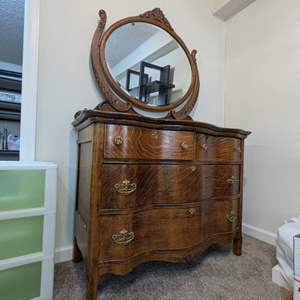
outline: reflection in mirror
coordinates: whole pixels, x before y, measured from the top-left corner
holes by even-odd
[[[128,23],[118,28],[112,32],[107,41],[105,54],[108,67],[114,79],[120,87],[129,95],[141,102],[148,105],[157,106],[168,105],[177,101],[185,95],[188,90],[191,83],[191,69],[189,61],[184,51],[175,39],[168,33],[159,27],[151,24],[140,22]]]

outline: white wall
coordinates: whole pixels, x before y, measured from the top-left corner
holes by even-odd
[[[99,101],[100,97],[94,83],[90,65],[90,46],[93,34],[98,22],[98,9],[103,8],[107,11],[109,24],[127,16],[136,15],[158,6],[164,11],[179,35],[183,37],[189,49],[198,48],[198,61],[201,78],[201,94],[197,108],[194,113],[194,118],[223,125],[223,92],[224,46],[224,24],[211,15],[210,4],[208,0],[173,1],[161,0],[144,1],[132,0],[123,1],[111,0],[96,1],[70,0],[41,0],[39,70],[37,120],[37,133],[36,156],[38,160],[54,161],[59,167],[58,190],[57,241],[57,247],[70,246],[72,242],[74,204],[76,156],[75,134],[71,125],[74,113],[78,110],[85,108],[93,108]]]
[[[262,0],[256,2],[227,22],[227,42],[225,102],[225,125],[244,128],[253,132],[246,142],[246,151],[244,221],[251,225],[276,234],[278,226],[282,224],[285,219],[300,214],[300,186],[299,182],[300,162],[300,57],[300,0]]]

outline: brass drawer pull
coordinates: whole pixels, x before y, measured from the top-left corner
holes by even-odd
[[[151,130],[151,136],[155,138],[159,137],[158,136],[158,132],[155,130]]]
[[[118,146],[122,145],[123,143],[123,138],[120,136],[116,136],[114,139],[114,144]]]
[[[237,180],[235,176],[231,176],[231,178],[227,179],[227,183],[232,184],[233,184],[240,181],[238,178]]]
[[[190,216],[194,216],[196,212],[196,209],[195,208],[191,208],[187,210],[187,214]]]
[[[125,195],[129,195],[133,193],[136,189],[137,187],[135,183],[130,183],[130,181],[126,179],[120,183],[115,184],[114,187],[116,191],[120,194]]]
[[[128,232],[128,230],[124,229],[120,231],[119,234],[116,234],[112,235],[112,238],[113,242],[119,245],[124,245],[128,244],[134,240],[135,236],[134,232]]]
[[[208,145],[205,143],[200,146],[206,151],[208,150]]]
[[[182,142],[180,145],[183,150],[187,150],[189,146],[188,145],[187,143]]]
[[[234,223],[237,219],[237,215],[235,215],[233,211],[231,213],[226,215],[226,220],[230,223]]]
[[[241,147],[240,146],[236,146],[234,149],[236,149],[234,150],[241,153]]]

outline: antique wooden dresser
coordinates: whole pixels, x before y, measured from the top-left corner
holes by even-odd
[[[96,299],[98,277],[105,273],[124,275],[143,262],[152,261],[184,262],[190,260],[213,244],[232,244],[233,252],[241,256],[242,238],[241,228],[242,218],[243,175],[244,140],[250,132],[237,129],[220,128],[209,124],[193,121],[188,115],[197,100],[199,88],[199,79],[194,51],[190,54],[159,8],[142,15],[124,19],[114,24],[103,34],[106,17],[105,11],[100,10],[100,22],[95,34],[92,46],[92,62],[98,85],[105,101],[94,109],[81,111],[76,114],[73,124],[78,132],[78,179],[75,234],[74,261],[85,260],[88,280],[87,299]],[[163,81],[164,74],[154,83],[149,74],[143,75],[133,67],[136,63],[118,62],[112,67],[108,66],[109,53],[105,53],[106,46],[111,51],[115,48],[108,45],[110,37],[115,34],[118,40],[122,39],[122,32],[117,33],[118,28],[130,23],[130,30],[138,30],[138,26],[132,26],[139,22],[166,31],[183,49],[191,68],[190,84],[178,101],[171,102],[173,94],[180,95],[172,90],[181,84],[173,75],[173,81]],[[136,87],[124,89],[121,85],[125,84],[121,76],[131,76],[122,69],[117,76],[113,74],[113,68],[119,64],[130,66],[139,77],[138,96],[130,94]],[[151,113],[168,113],[158,118],[144,116],[138,109]],[[147,58],[157,68],[159,59],[151,60]],[[153,105],[155,97],[164,105]],[[172,59],[171,68],[179,68]],[[161,73],[167,68],[163,65]]]

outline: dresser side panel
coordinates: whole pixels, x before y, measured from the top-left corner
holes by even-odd
[[[91,180],[92,158],[92,145],[94,125],[91,125],[83,129],[78,132],[78,139],[77,141],[78,145],[77,188],[76,204],[75,227],[75,234],[78,246],[84,258],[87,256],[88,242],[87,226],[89,222],[90,212],[90,198]]]

